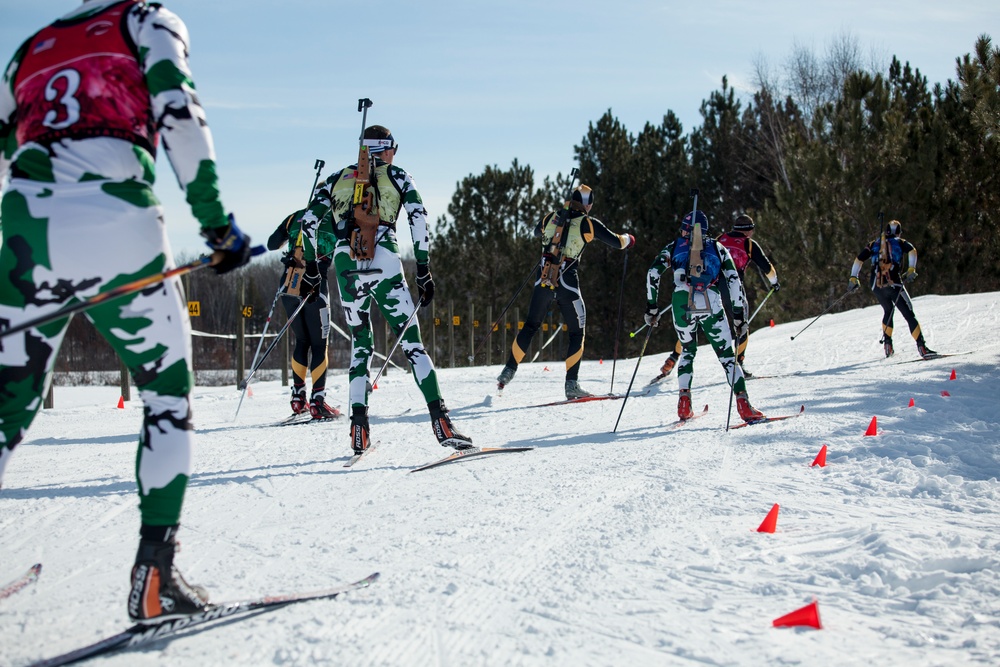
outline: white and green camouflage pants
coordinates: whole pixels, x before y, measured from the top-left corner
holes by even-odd
[[[70,304],[173,266],[160,206],[147,186],[96,181],[70,185],[55,185],[14,179],[0,206],[4,242],[0,251],[0,328],[39,317]],[[192,386],[190,324],[179,281],[175,279],[91,308],[85,314],[128,367],[145,406],[135,466],[144,525],[177,525],[191,468],[192,434],[189,394]],[[64,318],[0,340],[0,479],[16,445],[23,440],[42,403],[69,320]]]
[[[349,373],[349,397],[352,408],[367,406],[367,389],[374,343],[369,313],[373,301],[397,336],[416,308],[406,283],[395,240],[390,237],[377,243],[374,259],[367,261],[356,261],[350,258],[348,243],[341,242],[334,253],[334,263],[344,314],[352,336],[352,357]],[[413,372],[414,378],[427,403],[441,399],[440,389],[432,360],[423,345],[417,320],[415,317],[402,337],[401,346]]]
[[[693,374],[693,363],[697,350],[697,327],[702,330],[723,366],[728,381],[736,393],[745,393],[745,380],[741,367],[736,362],[732,333],[722,305],[721,296],[717,288],[712,286],[705,293],[711,311],[703,314],[689,312],[689,293],[685,290],[674,290],[672,297],[672,310],[674,327],[682,348],[677,368],[679,389],[690,390]],[[703,296],[698,295],[699,305]]]

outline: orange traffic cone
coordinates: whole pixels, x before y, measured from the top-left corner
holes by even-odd
[[[909,400],[908,407],[913,407],[915,406],[915,402],[913,398],[912,398]]]
[[[253,393],[252,389],[253,388],[248,385],[247,390],[247,395],[252,398],[253,397]]]
[[[874,415],[864,435],[865,436],[877,436],[877,417]]]
[[[124,400],[123,396],[120,396],[117,406],[118,409],[124,409]]]
[[[375,383],[372,388],[373,391],[378,389],[377,383]]]
[[[776,525],[779,509],[779,505],[775,503],[757,530],[758,532],[775,533]]]
[[[772,318],[770,321],[770,327],[772,327],[772,329],[775,325],[774,321]]]
[[[957,378],[956,370],[954,369],[952,369],[949,380],[956,380]]]
[[[599,365],[602,365],[603,363],[603,359],[602,357],[599,361]]]
[[[946,390],[942,390],[941,392],[941,396],[946,397],[950,397],[950,393]]]
[[[819,616],[818,608],[818,604],[815,599],[812,603],[778,618],[772,622],[774,627],[785,627],[806,626],[818,629],[822,629]]]
[[[813,462],[810,465],[810,467],[816,467],[814,466],[825,467],[826,465],[827,445],[823,444]]]
[[[544,372],[549,372],[550,370],[546,365],[543,369]]]

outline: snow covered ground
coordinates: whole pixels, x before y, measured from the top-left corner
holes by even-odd
[[[441,383],[457,427],[484,446],[533,445],[534,451],[482,458],[409,475],[411,468],[442,456],[412,377],[394,370],[372,395],[372,435],[377,447],[354,469],[342,468],[349,449],[347,423],[270,428],[288,410],[286,393],[277,382],[258,383],[234,424],[238,392],[231,388],[199,388],[194,397],[198,447],[181,530],[181,571],[220,600],[321,588],[381,571],[380,582],[337,600],[305,603],[93,662],[108,665],[887,665],[928,666],[1000,663],[1000,293],[916,298],[916,310],[932,348],[962,355],[921,363],[901,321],[897,322],[895,358],[881,357],[878,306],[823,317],[793,341],[806,322],[784,323],[752,334],[746,367],[763,376],[749,383],[751,401],[766,413],[786,414],[807,406],[801,418],[725,432],[728,386],[710,348],[702,348],[695,363],[694,403],[711,405],[709,415],[675,430],[676,380],[627,401],[617,434],[612,434],[621,400],[529,409],[530,405],[562,398],[562,367],[525,364],[502,397],[493,396],[499,366],[441,371]],[[56,409],[43,412],[9,467],[0,499],[0,586],[39,561],[45,566],[38,582],[0,603],[0,664],[20,666],[123,629],[128,575],[136,547],[138,516],[132,469],[141,405],[134,400],[118,411],[115,387],[56,388]],[[824,629],[774,629],[771,621],[817,599]],[[612,364],[585,361],[580,381],[590,391],[609,392]],[[643,358],[633,394],[654,376],[665,355]],[[625,392],[635,359],[618,362],[614,391]],[[755,532],[774,503],[781,507],[775,534]],[[346,402],[346,375],[332,377],[330,404]],[[824,443],[829,451],[826,468],[809,466]],[[863,436],[874,415],[880,435]]]

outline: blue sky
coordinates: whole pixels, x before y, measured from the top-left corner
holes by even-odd
[[[1000,4],[996,0],[837,2],[703,0],[697,3],[627,0],[604,2],[554,0],[491,2],[372,0],[362,3],[315,0],[166,0],[164,4],[184,18],[192,39],[191,67],[215,137],[224,201],[244,229],[260,244],[286,214],[305,205],[314,176],[313,163],[319,157],[327,162],[325,173],[354,161],[361,122],[356,100],[365,96],[375,101],[368,120],[389,127],[401,145],[396,162],[413,174],[433,220],[444,213],[459,180],[492,164],[506,169],[515,158],[535,169],[537,180],[573,167],[573,147],[608,108],[634,134],[672,109],[688,131],[700,124],[699,107],[726,75],[737,90],[749,95],[755,59],[763,57],[777,67],[797,45],[810,47],[821,57],[830,43],[845,33],[856,39],[864,51],[887,63],[892,54],[920,69],[932,84],[955,78],[955,58],[971,51],[977,36],[985,32],[1000,41]],[[23,38],[78,4],[67,0],[0,0],[0,57],[5,63]],[[160,158],[157,191],[165,205],[173,250],[194,254],[203,250],[196,227],[166,161]]]

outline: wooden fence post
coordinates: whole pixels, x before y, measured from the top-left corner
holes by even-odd
[[[454,307],[453,300],[449,300],[448,305],[449,337],[449,368],[455,368],[455,356],[454,333]]]
[[[238,389],[243,381],[245,374],[245,356],[244,352],[245,342],[245,319],[243,316],[243,305],[245,298],[245,279],[243,275],[240,275],[238,282],[236,311],[238,320],[238,324],[236,334],[235,354],[236,372],[236,385]]]
[[[126,401],[130,401],[130,373],[124,361],[120,359],[120,378],[121,396]]]

